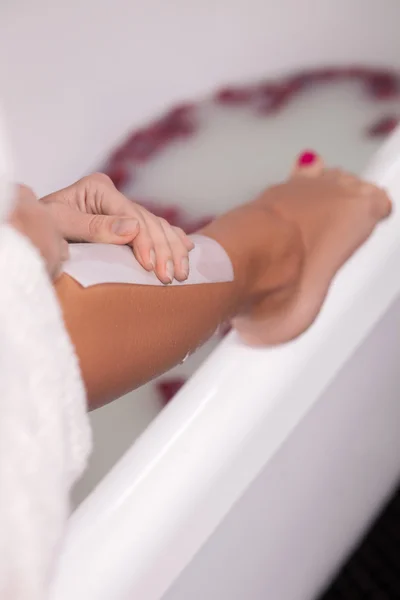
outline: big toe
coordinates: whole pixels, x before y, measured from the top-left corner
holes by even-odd
[[[316,177],[320,175],[324,169],[324,163],[322,159],[319,155],[314,152],[310,150],[306,150],[301,153],[298,158],[292,170],[291,177]]]

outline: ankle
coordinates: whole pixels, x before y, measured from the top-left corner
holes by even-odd
[[[217,219],[198,233],[213,238],[226,250],[234,268],[236,290],[238,298],[238,309],[242,311],[261,300],[267,295],[276,293],[280,297],[285,298],[296,290],[301,277],[304,257],[304,249],[300,230],[292,223],[288,222],[272,211],[253,204],[249,204],[234,210],[227,214]]]
[[[274,212],[264,208],[258,208],[259,216],[257,223],[257,231],[254,227],[252,237],[253,275],[252,297],[257,301],[269,294],[284,299],[291,295],[298,287],[302,275],[305,252],[302,238],[299,228],[293,223],[287,221]]]

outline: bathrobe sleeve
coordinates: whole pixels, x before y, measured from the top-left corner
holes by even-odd
[[[56,566],[69,513],[69,499],[72,486],[84,470],[90,449],[91,439],[86,408],[85,393],[76,356],[64,327],[60,309],[40,256],[28,240],[4,223],[0,225],[0,597],[9,600],[45,600],[52,573]]]

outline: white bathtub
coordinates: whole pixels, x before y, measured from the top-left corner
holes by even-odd
[[[51,600],[201,600],[312,600],[325,585],[395,485],[400,474],[399,330],[400,318],[398,265],[400,258],[399,215],[395,215],[341,273],[315,326],[298,341],[278,349],[263,351],[244,348],[233,334],[225,340],[165,410],[157,417],[72,517]],[[149,0],[145,3],[117,0],[58,3],[18,1],[5,5],[0,25],[0,67],[8,76],[2,92],[17,159],[17,177],[44,193],[69,182],[93,167],[132,124],[150,116],[169,103],[206,92],[223,82],[252,79],[295,67],[355,62],[400,65],[399,0],[369,0],[367,13],[364,0],[282,0],[278,3],[259,0],[203,2]],[[84,495],[158,411],[156,403],[133,407],[134,397],[127,397],[94,419],[96,442],[100,448],[80,492]],[[400,140],[395,138],[369,174],[400,193],[400,176],[393,162],[400,150]],[[133,428],[125,423],[128,408]],[[124,443],[117,444],[124,427]]]

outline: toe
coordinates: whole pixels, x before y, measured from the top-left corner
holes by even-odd
[[[301,153],[298,158],[292,170],[292,177],[315,177],[319,175],[323,172],[324,168],[324,163],[322,159],[319,155],[314,152],[310,150],[306,150]]]

